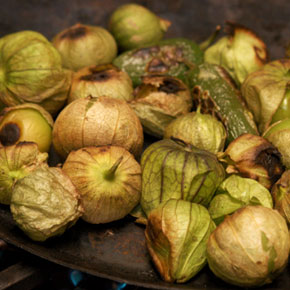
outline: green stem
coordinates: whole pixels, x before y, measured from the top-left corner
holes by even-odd
[[[201,43],[200,44],[199,46],[201,50],[205,51],[215,40],[219,33],[221,29],[221,26],[219,25],[217,25],[215,31],[210,35],[208,39],[207,39]]]
[[[104,173],[104,177],[105,179],[110,181],[114,179],[115,175],[115,173],[116,171],[123,159],[123,156],[121,156],[114,164],[111,168]]]

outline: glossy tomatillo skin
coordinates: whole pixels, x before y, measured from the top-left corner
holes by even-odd
[[[93,146],[114,145],[123,147],[137,157],[141,154],[144,139],[142,126],[136,114],[125,101],[104,96],[96,98],[90,97],[78,99],[66,106],[57,117],[53,130],[53,144],[56,151],[64,160],[70,152],[87,146]]]
[[[79,192],[81,196],[81,202],[84,208],[84,213],[82,217],[85,221],[95,224],[111,222],[125,217],[139,203],[141,192],[141,168],[139,164],[127,150],[118,146],[101,146],[99,147],[86,147],[70,153],[67,158],[63,166],[63,170],[71,179]]]
[[[44,36],[37,32],[31,31],[22,31],[10,34],[0,39],[0,98],[2,102],[8,106],[13,106],[28,102],[37,104],[42,106],[50,113],[54,115],[62,108],[66,100],[71,80],[71,71],[63,69],[61,57],[57,50],[53,46]]]
[[[171,199],[161,204],[151,212],[148,218],[148,222],[145,233],[147,247],[150,255],[155,265],[163,280],[170,282],[184,283],[196,275],[206,264],[206,244],[210,234],[215,228],[215,224],[211,219],[205,207],[188,201]]]
[[[227,216],[223,222],[213,231],[209,238],[207,245],[207,260],[210,268],[216,276],[231,284],[246,287],[261,286],[268,283],[271,283],[273,279],[279,275],[287,265],[289,253],[290,245],[289,235],[287,225],[282,216],[275,210],[261,206],[247,206],[237,210],[232,216]]]
[[[52,141],[52,130],[54,122],[52,116],[42,107],[37,104],[24,104],[6,108],[1,112],[0,119],[0,143],[5,146],[10,145],[16,144],[22,141],[30,142],[34,142],[38,145],[40,152],[49,152]]]

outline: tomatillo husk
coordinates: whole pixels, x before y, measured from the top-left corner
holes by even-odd
[[[117,54],[117,45],[115,40],[109,31],[100,26],[85,25],[78,23],[60,32],[53,38],[52,42],[53,44],[59,52],[62,58],[63,67],[76,71],[87,66],[111,63]]]
[[[241,91],[243,96],[246,101],[249,108],[252,112],[261,134],[268,128],[271,124],[290,116],[290,92],[289,88],[290,80],[290,60],[286,59],[278,59],[268,63],[258,70],[248,75],[241,87]]]
[[[165,129],[163,138],[171,138],[171,137],[182,140],[187,143],[191,144],[201,149],[211,151],[209,152],[215,153],[222,152],[224,148],[225,142],[227,137],[227,133],[224,125],[213,116],[209,114],[202,114],[199,109],[194,112],[187,113],[178,117],[167,125]]]
[[[290,170],[286,170],[282,175],[280,179],[275,183],[272,189],[271,193],[273,197],[274,201],[274,207],[285,219],[288,225],[288,228],[290,228]]]
[[[53,129],[53,145],[56,153],[65,160],[70,151],[89,146],[94,146],[113,145],[123,147],[137,157],[141,154],[144,140],[143,131],[140,121],[135,113],[125,101],[104,96],[96,98],[92,97],[81,98],[74,101],[65,107],[60,113],[55,121]]]
[[[29,142],[20,142],[15,145],[7,146],[1,146],[0,149],[0,203],[6,204],[10,204],[12,192],[15,184],[19,179],[21,179],[36,169],[41,166],[47,166],[48,153],[40,153],[37,143]]]
[[[114,10],[109,20],[109,29],[118,43],[118,47],[123,51],[140,47],[153,43],[162,39],[164,34],[167,30],[171,23],[167,20],[160,18],[147,8],[141,5],[134,3],[130,3],[121,6]]]
[[[262,67],[268,60],[268,53],[266,45],[263,40],[256,35],[252,30],[239,24],[227,21],[225,29],[228,35],[221,38],[213,45],[206,49],[204,57],[206,62],[221,65],[226,69],[238,85],[242,84],[248,74]]]
[[[150,76],[144,76],[143,79],[142,84],[135,89],[135,98],[131,101],[129,103],[141,121],[144,131],[150,135],[161,138],[163,137],[165,128],[169,123],[177,117],[189,112],[192,106],[192,100],[189,89],[182,81],[177,78],[164,75],[152,75]]]
[[[150,255],[155,265],[163,280],[170,282],[184,283],[195,276],[206,264],[206,244],[210,234],[215,229],[215,225],[210,216],[206,208],[198,204],[192,203],[188,201],[171,199],[161,204],[151,212],[148,218],[148,223],[145,230],[146,244]]]
[[[288,170],[290,167],[290,148],[289,144],[290,136],[290,118],[286,118],[286,119],[281,120],[274,123],[264,132],[263,137],[273,144],[273,145],[277,147],[278,151],[281,153],[282,157],[282,161],[283,163],[286,167]]]
[[[121,70],[115,66],[110,64],[102,65],[86,67],[80,70],[74,74],[70,91],[68,99],[68,103],[70,103],[76,99],[90,96],[97,97],[105,95],[114,98],[121,99],[126,101],[130,101],[134,98],[133,93],[133,86],[132,81],[126,72]]]
[[[7,107],[1,112],[0,117],[0,142],[3,146],[7,146],[15,144],[22,141],[34,142],[38,145],[40,152],[49,152],[52,141],[52,130],[54,123],[52,116],[42,107],[38,105],[30,103],[25,104],[19,105],[11,107]]]
[[[246,206],[236,211],[233,215],[227,216],[223,222],[213,231],[208,240],[207,247],[207,260],[210,268],[215,275],[228,283],[244,287],[255,287],[270,283],[282,272],[287,265],[290,247],[289,235],[287,225],[283,217],[275,210],[261,206]]]
[[[226,172],[229,174],[236,173],[243,177],[254,179],[270,190],[273,185],[280,177],[284,170],[284,167],[281,160],[281,155],[277,148],[264,138],[263,137],[250,134],[242,134],[228,145],[228,146],[224,153],[219,156],[221,159],[224,158],[224,160],[227,164]]]
[[[53,46],[42,34],[32,31],[22,31],[10,34],[0,39],[0,99],[6,106],[13,106],[25,103],[34,103],[42,106],[50,113],[54,115],[63,107],[67,97],[71,82],[71,71],[63,69],[61,57],[57,50]]]
[[[83,213],[83,207],[80,205],[79,194],[74,186],[68,176],[64,174],[60,168],[52,167],[43,167],[37,169],[16,183],[12,195],[10,208],[13,218],[20,229],[34,241],[44,241],[51,237],[61,235],[70,227],[75,224],[78,219]]]
[[[63,165],[63,171],[70,177],[80,194],[81,202],[84,209],[84,213],[82,217],[85,221],[93,224],[106,223],[121,219],[131,212],[131,210],[140,202],[141,188],[141,168],[139,164],[127,150],[118,146],[101,146],[99,147],[87,147],[71,152]]]

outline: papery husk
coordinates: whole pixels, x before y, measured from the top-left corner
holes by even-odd
[[[64,174],[60,168],[52,167],[43,167],[37,169],[16,183],[12,195],[10,208],[13,218],[20,229],[29,237],[35,241],[44,241],[51,237],[61,235],[69,228],[74,225],[83,212],[82,206],[80,205],[79,194],[74,186],[68,176]]]
[[[146,244],[150,255],[153,260],[155,266],[163,279],[167,282],[171,282],[184,283],[194,277],[206,264],[206,244],[210,234],[216,228],[207,211],[203,206],[188,201],[172,199],[161,204],[151,212],[148,218],[148,223],[145,230]]]
[[[101,146],[97,147],[87,147],[71,152],[63,165],[63,171],[69,176],[79,192],[84,210],[82,217],[85,221],[94,224],[106,223],[118,220],[124,217],[131,212],[134,207],[139,203],[141,194],[141,167],[132,154],[122,147],[116,146]],[[116,165],[117,165],[111,177],[106,179],[105,174]]]
[[[280,177],[284,170],[284,167],[281,160],[281,155],[277,148],[269,142],[263,137],[250,134],[242,134],[229,144],[223,155],[220,155],[220,158],[224,158],[227,164],[226,172],[229,174],[235,173],[245,177],[255,179],[268,189],[270,189],[273,185]]]
[[[270,283],[282,272],[287,265],[290,247],[290,243],[288,229],[284,218],[275,210],[261,206],[247,206],[237,210],[232,216],[227,216],[223,222],[213,231],[209,238],[207,245],[207,260],[210,268],[216,276],[228,283],[239,286],[246,287],[255,287]]]
[[[0,149],[0,203],[5,204],[10,204],[12,194],[15,183],[36,169],[41,166],[47,166],[48,153],[40,153],[37,143],[30,142],[19,142],[18,144],[9,146],[1,146]]]
[[[145,76],[142,83],[135,91],[135,98],[129,103],[139,118],[143,126],[144,132],[155,137],[162,138],[164,134],[165,127],[174,119],[190,111],[192,107],[192,99],[188,87],[180,80],[174,77],[159,75],[153,75],[151,76]]]
[[[87,66],[111,63],[117,54],[117,45],[115,39],[108,30],[100,26],[88,25],[78,23],[62,31],[55,35],[52,41],[53,44],[59,52],[62,58],[62,63],[65,68],[75,71]]]
[[[125,101],[104,96],[96,98],[90,97],[78,99],[66,106],[57,117],[53,130],[53,145],[57,153],[65,160],[70,151],[89,146],[94,146],[113,145],[123,147],[137,157],[141,155],[144,139],[142,126],[136,114]]]
[[[92,66],[86,67],[76,72],[73,77],[69,95],[68,100],[68,104],[75,100],[79,98],[89,97],[87,96],[97,97],[105,95],[114,98],[121,99],[126,101],[130,101],[134,98],[133,93],[133,86],[132,81],[126,72],[121,70],[115,66],[110,64],[105,65]]]
[[[35,103],[44,107],[50,113],[54,115],[62,108],[66,100],[71,82],[71,71],[63,69],[61,57],[57,50],[53,46],[42,34],[32,31],[22,31],[10,34],[0,39],[1,60],[0,63],[0,98],[3,103],[8,106],[13,106],[25,103]]]
[[[290,228],[290,170],[286,170],[282,175],[281,177],[274,185],[271,192],[274,200],[274,207],[285,219],[288,225],[288,228]]]

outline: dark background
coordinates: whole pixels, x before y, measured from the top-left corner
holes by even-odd
[[[234,21],[244,25],[252,29],[264,40],[268,47],[271,59],[275,59],[284,57],[285,47],[290,40],[290,1],[286,0],[171,0],[148,0],[146,1],[104,0],[0,0],[0,36],[10,33],[26,29],[35,30],[42,33],[50,39],[58,32],[78,22],[86,24],[103,26],[107,27],[109,17],[114,8],[122,4],[130,2],[136,2],[149,8],[160,16],[166,18],[173,23],[165,37],[186,37],[199,42],[205,39],[214,30],[216,25],[223,25],[226,20]]]

